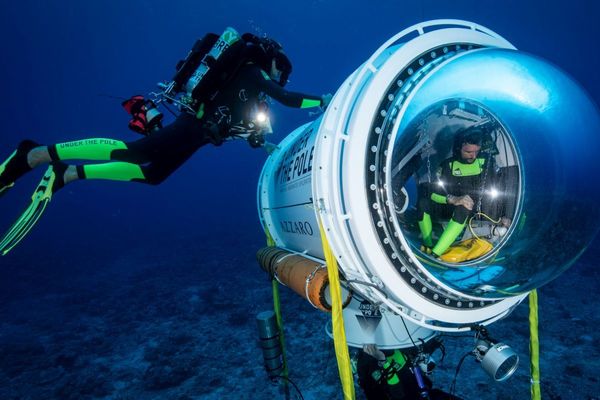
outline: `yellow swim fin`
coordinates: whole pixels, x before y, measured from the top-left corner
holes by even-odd
[[[66,165],[57,163],[50,166],[44,174],[33,194],[29,205],[17,220],[0,240],[0,254],[5,255],[21,241],[29,232],[37,222],[45,210],[53,195],[57,190],[64,186],[63,177]]]

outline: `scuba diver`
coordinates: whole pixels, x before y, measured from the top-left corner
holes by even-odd
[[[433,371],[435,364],[429,355],[439,347],[444,351],[440,342],[434,340],[427,350],[429,357],[421,357],[424,353],[415,348],[401,351],[397,349],[381,351],[375,344],[368,344],[364,345],[358,356],[356,367],[359,384],[368,400],[409,400],[418,399],[441,400],[462,400],[457,397],[438,389],[434,389],[432,382],[427,376]]]
[[[122,104],[133,117],[128,126],[145,137],[128,142],[106,138],[92,138],[47,145],[42,145],[31,140],[23,140],[17,148],[0,166],[0,196],[10,189],[21,176],[44,163],[50,165],[33,195],[30,205],[0,241],[0,253],[4,255],[20,242],[38,220],[54,193],[73,181],[87,179],[100,179],[137,182],[158,185],[182,165],[201,147],[208,144],[219,146],[229,140],[244,139],[254,148],[271,145],[265,141],[264,135],[272,132],[268,118],[265,114],[269,97],[286,106],[298,108],[327,107],[332,95],[317,96],[288,91],[284,87],[292,70],[292,65],[279,43],[269,38],[261,38],[248,33],[241,36],[232,28],[227,28],[222,35],[209,33],[195,43],[185,59],[178,62],[177,71],[171,81],[160,83],[161,92],[155,95],[154,101],[136,95]],[[180,112],[174,122],[162,127],[162,114],[156,108],[160,103],[170,110],[167,104],[177,105]],[[104,161],[104,163],[66,164],[66,160]]]
[[[480,211],[483,193],[486,187],[490,187],[497,179],[497,172],[493,157],[480,155],[484,135],[484,131],[476,127],[470,127],[456,134],[453,146],[453,155],[441,163],[437,171],[437,183],[428,183],[425,196],[420,196],[417,207],[418,217],[418,224],[421,234],[423,243],[421,250],[437,258],[443,255],[463,231],[469,217]],[[432,235],[432,214],[450,219],[434,247]],[[502,217],[499,222],[507,228],[511,224],[508,218]]]

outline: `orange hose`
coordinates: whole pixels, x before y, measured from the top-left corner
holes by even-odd
[[[269,273],[274,274],[279,281],[307,300],[316,308],[327,312],[331,312],[331,305],[327,300],[326,295],[329,283],[327,269],[323,264],[293,253],[283,250],[275,248],[265,248],[258,252],[257,257],[262,268]],[[342,306],[346,306],[351,301],[351,294],[349,293]]]

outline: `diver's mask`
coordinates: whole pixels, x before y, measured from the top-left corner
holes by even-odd
[[[292,71],[292,66],[290,61],[283,51],[278,51],[275,55],[272,62],[272,70],[271,68],[272,75],[272,79],[278,83],[282,87],[286,85],[288,81],[289,76]]]

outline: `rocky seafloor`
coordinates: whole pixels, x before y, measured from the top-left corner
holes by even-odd
[[[270,281],[256,263],[254,253],[263,243],[263,238],[251,235],[244,240],[206,237],[200,242],[178,238],[169,244],[148,242],[123,252],[104,251],[102,257],[53,253],[40,265],[36,254],[23,255],[3,264],[0,300],[0,399],[121,399],[284,399],[280,388],[270,383],[263,367],[262,355],[257,343],[256,314],[272,307]],[[542,389],[543,399],[598,399],[600,391],[600,354],[599,311],[600,273],[596,265],[600,252],[592,246],[580,261],[563,275],[539,291]],[[289,290],[281,288],[290,375],[305,399],[342,399],[332,342],[323,332],[329,315],[317,311]],[[522,304],[508,317],[492,325],[490,331],[514,348],[521,357],[520,369],[508,382],[494,383],[470,357],[466,359],[457,377],[456,394],[466,399],[529,399],[529,385],[527,304]],[[433,375],[436,387],[448,390],[454,377],[456,365],[473,344],[472,338],[445,337],[446,356]],[[364,398],[358,389],[357,398]]]

